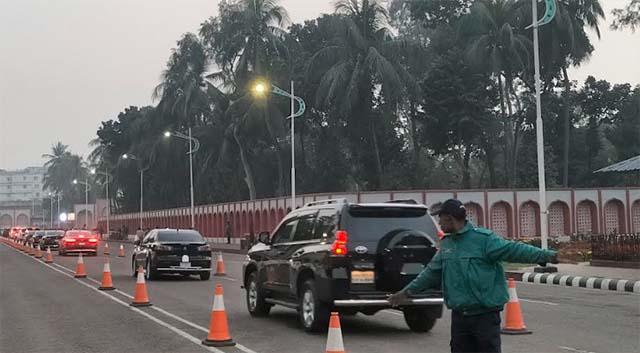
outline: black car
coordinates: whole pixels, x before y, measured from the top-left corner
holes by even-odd
[[[343,199],[315,202],[298,209],[287,215],[271,235],[267,232],[259,233],[260,242],[249,250],[243,269],[243,280],[248,310],[252,316],[266,316],[273,305],[280,305],[298,310],[301,324],[308,331],[326,331],[330,311],[338,311],[345,315],[354,315],[359,312],[372,315],[381,310],[391,308],[388,299],[389,295],[401,289],[417,276],[435,254],[438,235],[438,229],[426,206],[410,202],[400,203],[360,204],[350,203]],[[400,308],[410,329],[417,332],[428,332],[442,315],[443,299],[441,291],[432,291],[413,296],[409,302]]]
[[[38,247],[41,239],[46,233],[46,231],[42,230],[38,230],[37,232],[36,230],[31,238],[31,242],[32,246],[37,247]]]
[[[132,274],[136,277],[138,266],[144,266],[146,279],[150,280],[157,279],[160,273],[178,273],[186,276],[194,274],[199,275],[201,280],[209,280],[211,273],[212,250],[200,233],[194,230],[174,229],[155,229],[148,232],[142,241],[136,241],[132,259]]]
[[[39,242],[40,249],[44,251],[48,248],[54,250],[59,248],[59,243],[60,239],[64,236],[64,231],[60,230],[46,230],[44,236],[43,235]]]

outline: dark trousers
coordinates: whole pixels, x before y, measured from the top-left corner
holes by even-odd
[[[452,353],[465,353],[469,352],[488,353],[501,353],[500,311],[493,311],[477,315],[466,316],[459,312],[454,310],[452,313],[451,336],[450,344]]]

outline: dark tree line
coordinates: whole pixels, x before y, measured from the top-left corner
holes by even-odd
[[[218,16],[205,19],[198,32],[182,35],[170,56],[160,84],[152,91],[157,105],[144,107],[131,106],[99,128],[90,162],[100,170],[108,170],[113,176],[113,196],[122,211],[136,210],[139,194],[139,169],[145,168],[146,209],[183,206],[189,202],[187,146],[183,140],[163,137],[163,131],[186,131],[190,126],[202,145],[195,157],[196,200],[197,204],[288,195],[291,142],[295,144],[298,193],[392,189],[453,188],[537,187],[532,32],[526,28],[531,22],[530,0],[467,0],[393,1],[388,8],[373,0],[338,0],[335,12],[304,23],[290,23],[286,10],[275,0],[230,0],[220,2]],[[632,178],[593,175],[593,170],[640,153],[640,87],[611,83],[590,76],[584,83],[571,80],[569,69],[586,61],[594,50],[586,31],[598,31],[605,15],[598,0],[558,0],[558,15],[552,23],[540,28],[547,179],[549,186],[583,187],[601,185],[621,185],[634,182]],[[288,139],[289,100],[273,95],[254,97],[252,87],[258,79],[288,89],[291,79],[307,106],[306,114],[296,120],[295,141]],[[615,23],[633,28],[633,13]],[[136,156],[137,160],[122,160],[124,153]]]

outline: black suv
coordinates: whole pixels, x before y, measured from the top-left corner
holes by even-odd
[[[390,307],[387,296],[401,289],[417,276],[436,253],[438,229],[426,206],[417,204],[413,200],[399,202],[354,204],[341,199],[313,202],[288,214],[278,226],[272,235],[267,232],[260,233],[259,242],[249,250],[243,269],[243,279],[248,310],[253,317],[266,316],[275,304],[298,310],[301,323],[306,331],[318,332],[326,329],[331,310],[346,315],[354,315],[359,312],[369,315]],[[417,332],[428,332],[442,315],[443,300],[441,291],[431,291],[412,297],[410,302],[400,308],[410,329]]]

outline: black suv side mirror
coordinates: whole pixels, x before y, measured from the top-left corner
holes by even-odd
[[[267,245],[269,244],[270,234],[268,231],[262,231],[264,232],[260,232],[258,236],[258,241],[262,243]]]

